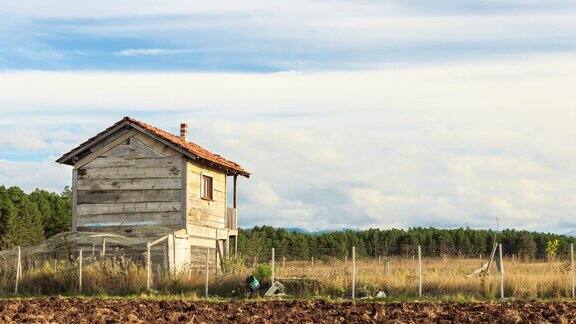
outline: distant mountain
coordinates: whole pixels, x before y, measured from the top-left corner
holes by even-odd
[[[358,229],[354,229],[343,227],[339,228],[323,229],[314,229],[310,230],[301,228],[294,227],[296,228],[286,228],[286,231],[298,233],[311,234],[320,234],[334,232],[349,230],[355,231],[359,231]]]
[[[565,236],[576,237],[576,230],[573,230],[564,234]]]

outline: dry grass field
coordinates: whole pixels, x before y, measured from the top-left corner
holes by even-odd
[[[375,296],[378,291],[384,291],[390,299],[434,298],[443,299],[487,300],[499,298],[500,276],[494,263],[487,276],[467,276],[485,262],[478,259],[452,258],[423,258],[422,263],[422,298],[418,294],[417,260],[410,258],[391,258],[380,260],[360,260],[356,262],[356,298]],[[27,295],[84,294],[125,295],[146,293],[146,269],[144,265],[125,259],[97,259],[84,262],[82,289],[80,293],[78,282],[78,263],[69,260],[45,261],[23,270],[19,283],[19,293]],[[298,261],[276,262],[275,277],[286,286],[288,294],[297,297],[351,298],[352,263],[339,260],[330,259],[322,261]],[[560,260],[550,261],[515,261],[505,258],[505,296],[522,299],[571,297],[572,274],[569,262]],[[242,297],[246,295],[244,279],[254,272],[254,268],[239,260],[227,263],[223,272],[211,271],[209,278],[209,296],[232,297]],[[191,269],[176,275],[154,272],[152,278],[152,289],[159,294],[182,294],[204,296],[205,269]],[[0,272],[0,291],[4,295],[13,294],[15,279],[13,267],[5,266]]]

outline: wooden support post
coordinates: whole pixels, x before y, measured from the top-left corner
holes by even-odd
[[[574,251],[574,245],[572,242],[570,246],[571,262],[571,292],[572,298],[575,298],[576,286],[576,275],[575,270]]]
[[[21,274],[21,247],[19,246],[17,246],[17,254],[16,271],[15,290],[15,294],[18,294],[18,290],[19,282]]]
[[[353,301],[355,298],[355,293],[356,275],[356,255],[355,246],[353,246],[352,249],[352,295],[351,293]]]
[[[237,234],[234,238],[234,256],[237,257],[238,255],[238,236]]]
[[[422,296],[422,270],[421,251],[421,247],[420,244],[417,248],[418,258],[418,292],[419,296]]]
[[[225,242],[226,247],[225,248],[225,256],[227,260],[230,259],[230,241],[229,243],[230,239],[230,237],[228,234],[228,237],[226,241]]]
[[[147,281],[147,291],[150,291],[151,289],[151,245],[150,243],[147,243],[146,261]]]
[[[78,263],[79,269],[79,274],[78,272],[79,278],[79,292],[81,293],[83,289],[83,252],[80,248],[79,255]]]
[[[102,244],[102,250],[101,255],[104,256],[105,256],[106,250],[106,237],[103,237]]]
[[[275,249],[276,248],[272,247],[271,256],[271,283],[274,283],[275,279]]]
[[[209,248],[206,248],[206,260],[205,286],[205,298],[208,298],[209,290],[209,257],[210,259],[209,252]]]
[[[498,247],[499,251],[499,255],[500,273],[500,295],[501,299],[504,299],[504,266],[503,261],[502,244],[499,244]]]
[[[236,173],[233,177],[233,208],[236,209],[237,207],[237,179],[238,175]]]

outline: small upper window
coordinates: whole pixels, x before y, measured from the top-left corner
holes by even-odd
[[[202,199],[213,200],[213,178],[209,176],[205,175],[202,175],[201,195]]]

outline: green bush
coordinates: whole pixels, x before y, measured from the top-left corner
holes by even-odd
[[[270,265],[266,263],[262,263],[258,265],[255,271],[255,276],[261,279],[270,279],[272,274],[272,271]]]

